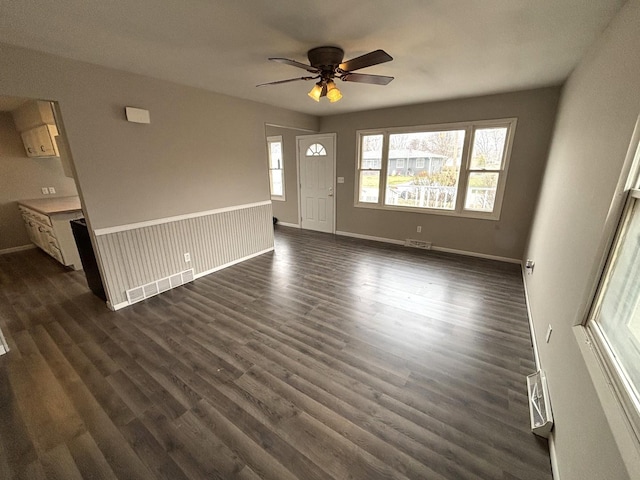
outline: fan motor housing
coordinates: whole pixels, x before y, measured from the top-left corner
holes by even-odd
[[[308,51],[308,58],[311,66],[324,70],[332,70],[342,63],[344,56],[344,52],[340,47],[325,46],[314,48]]]

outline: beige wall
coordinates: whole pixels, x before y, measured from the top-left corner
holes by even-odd
[[[283,162],[285,170],[285,201],[273,200],[272,207],[274,216],[281,222],[298,225],[299,224],[298,203],[297,162],[296,152],[297,148],[296,141],[296,136],[306,134],[303,131],[280,127],[266,126],[266,136],[281,135],[283,139]]]
[[[101,228],[236,205],[268,200],[269,196],[264,140],[264,124],[271,123],[317,130],[318,120],[314,117],[214,93],[0,44],[0,94],[48,99],[59,101],[85,206],[93,228]],[[150,125],[128,123],[124,115],[126,105],[150,110]]]
[[[623,9],[570,77],[564,89],[551,150],[526,256],[536,261],[534,275],[526,277],[532,313],[542,366],[546,368],[555,420],[554,435],[560,478],[564,480],[640,478],[640,459],[625,427],[618,428],[621,416],[598,368],[589,368],[594,362],[593,352],[578,346],[586,341],[576,324],[581,322],[590,290],[595,282],[592,272],[600,259],[600,242],[604,235],[603,226],[640,108],[640,2],[632,0]],[[550,323],[554,329],[549,344],[544,341],[545,330]],[[627,461],[632,473],[627,473],[622,458]],[[616,433],[612,435],[605,411]]]
[[[27,157],[21,138],[15,127],[11,113],[7,112],[0,112],[0,251],[14,248],[30,244],[17,204],[18,200],[74,195],[78,194],[74,181],[64,175],[61,163],[59,158],[31,158]],[[54,187],[57,192],[53,195],[42,195],[41,187]]]
[[[58,101],[74,164],[83,205],[92,229],[101,230],[141,222],[267,201],[270,199],[265,144],[265,124],[269,123],[317,130],[318,120],[314,117],[206,91],[65,59],[42,53],[0,44],[0,95],[37,98]],[[190,246],[206,243],[208,239],[200,228],[176,231],[164,248],[178,258],[166,258],[167,265],[181,265]],[[259,224],[247,217],[233,228],[224,228],[219,234],[218,242],[233,245],[264,231],[272,232],[270,217]],[[101,251],[101,245],[96,242],[98,260],[101,264],[109,303],[113,308],[122,302],[123,287],[104,274],[123,263]],[[155,280],[146,275],[146,266],[136,262],[127,262],[119,273],[128,287],[135,287],[135,279]],[[124,106],[132,106],[150,110],[151,124],[136,124],[125,121]],[[192,257],[192,261],[206,271],[218,267],[218,263]],[[257,251],[237,251],[238,257],[228,261],[238,261]],[[141,245],[136,258],[145,258],[147,248]],[[164,239],[151,237],[150,243],[159,243]],[[169,269],[161,274],[167,276],[176,273]]]
[[[522,256],[547,155],[560,89],[555,87],[535,90],[385,109],[326,117],[321,120],[322,132],[337,132],[337,176],[345,177],[345,184],[337,184],[337,230],[383,238],[401,240],[412,238],[431,241],[434,246],[514,259],[518,259]],[[362,129],[422,125],[502,118],[517,117],[518,121],[500,221],[483,220],[419,213],[386,211],[354,207],[356,144],[356,130]],[[422,233],[416,233],[417,225],[422,226]]]

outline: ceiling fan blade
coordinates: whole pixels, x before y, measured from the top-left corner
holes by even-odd
[[[304,69],[312,73],[318,73],[319,70],[309,65],[289,59],[277,57],[273,57],[268,60]]]
[[[362,83],[372,84],[379,85],[386,85],[392,81],[395,78],[390,76],[373,75],[353,73],[346,73],[339,78],[344,81]]]
[[[348,60],[339,65],[340,69],[345,72],[348,72],[391,61],[393,58],[383,50],[379,49],[350,60]]]
[[[255,86],[258,87],[270,85],[274,85],[286,83],[303,80],[312,80],[320,77],[317,76],[313,77],[309,76],[310,77],[301,77],[289,79],[270,82],[259,84]]]

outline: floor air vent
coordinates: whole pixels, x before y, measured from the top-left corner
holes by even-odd
[[[430,242],[420,240],[412,239],[406,239],[405,242],[405,246],[414,248],[418,248],[422,249],[429,250],[431,249],[432,243]]]
[[[160,279],[150,283],[126,291],[128,303],[132,304],[140,301],[168,290],[192,281],[194,278],[194,272],[192,268],[174,275]]]

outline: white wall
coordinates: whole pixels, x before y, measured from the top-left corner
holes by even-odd
[[[569,78],[564,89],[546,171],[525,257],[536,260],[535,274],[525,277],[541,362],[547,372],[555,420],[554,439],[560,478],[566,480],[640,478],[640,458],[625,429],[611,428],[616,422],[606,418],[605,409],[610,413],[611,395],[607,389],[596,391],[595,385],[603,383],[597,368],[589,370],[587,366],[593,363],[592,352],[581,353],[578,342],[585,342],[578,325],[586,307],[586,298],[595,281],[591,272],[600,259],[599,245],[604,234],[603,227],[640,108],[640,0],[630,0]],[[553,334],[548,344],[543,340],[548,324],[553,326]]]

